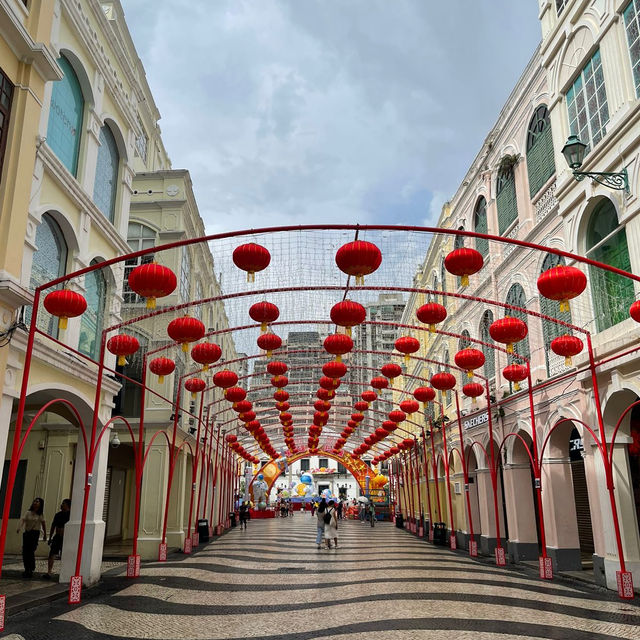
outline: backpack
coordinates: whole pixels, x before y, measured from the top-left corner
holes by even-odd
[[[331,522],[331,514],[332,514],[331,510],[329,510],[324,514],[323,519],[325,524],[330,524]]]

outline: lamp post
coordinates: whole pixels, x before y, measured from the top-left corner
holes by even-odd
[[[586,153],[587,145],[580,140],[577,135],[570,135],[562,150],[562,152],[577,181],[582,181],[586,176],[603,185],[615,190],[623,190],[627,193],[630,193],[627,169],[623,168],[621,172],[583,172],[579,170],[582,165]]]

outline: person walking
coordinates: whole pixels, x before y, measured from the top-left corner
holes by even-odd
[[[344,505],[343,507],[343,502],[341,499],[338,501],[337,510],[337,517],[340,521],[343,517],[343,513]]]
[[[243,501],[239,508],[239,517],[240,529],[245,529],[246,531],[247,526],[247,522],[249,515],[249,506],[246,501]]]
[[[43,515],[44,505],[44,500],[41,498],[35,498],[31,506],[21,519],[17,530],[18,534],[23,529],[23,546],[22,551],[24,567],[23,578],[31,578],[35,569],[35,552],[37,548],[40,534],[42,528],[44,540],[47,541],[46,523]]]
[[[376,518],[375,506],[373,502],[371,501],[368,506],[370,523],[371,523],[371,527],[374,527]]]
[[[317,526],[317,531],[316,542],[318,550],[321,549],[322,541],[324,537],[325,525],[324,516],[327,510],[326,500],[323,497],[319,504],[316,512]]]
[[[327,548],[331,549],[331,541],[333,540],[336,549],[338,546],[338,531],[337,510],[335,507],[335,502],[331,499],[328,504],[328,507],[325,513],[324,522],[325,522],[324,537],[327,544]]]
[[[55,514],[51,526],[48,543],[50,547],[48,559],[48,572],[42,576],[45,579],[51,579],[55,558],[60,556],[62,550],[64,533],[64,528],[70,517],[71,499],[64,499],[60,506],[60,511]]]

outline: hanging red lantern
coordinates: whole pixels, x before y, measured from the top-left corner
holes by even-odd
[[[206,387],[205,381],[199,378],[190,378],[185,381],[184,385],[187,390],[191,392],[191,397],[195,398],[197,393],[203,391]]]
[[[394,382],[394,379],[402,374],[402,368],[398,365],[394,363],[388,363],[383,365],[380,370],[383,376],[389,379],[390,384],[393,386]]]
[[[279,389],[273,394],[273,398],[278,402],[283,402],[288,400],[289,398],[289,393],[283,389]]]
[[[203,365],[203,370],[208,371],[210,365],[218,361],[222,354],[221,348],[217,344],[206,342],[205,343],[201,343],[194,346],[191,352],[192,359],[196,362]]]
[[[369,403],[373,402],[378,399],[376,398],[378,397],[375,391],[367,390],[361,393],[361,398],[364,402]]]
[[[522,340],[527,336],[528,330],[527,326],[523,321],[518,318],[510,316],[505,316],[504,318],[496,320],[490,325],[489,330],[492,339],[498,342],[506,344],[506,349],[508,353],[514,353],[513,345]]]
[[[354,430],[358,427],[358,423],[355,421],[351,419],[347,421],[347,427],[345,428],[350,428],[350,429]]]
[[[345,364],[341,362],[335,361],[331,361],[324,364],[322,368],[322,373],[326,376],[330,378],[342,378],[347,372],[347,368]]]
[[[335,396],[335,391],[322,388],[319,388],[316,393],[316,397],[322,400],[329,400],[334,398]]]
[[[456,380],[454,376],[447,372],[441,372],[433,375],[430,381],[433,387],[441,391],[446,391],[450,390],[454,388],[456,384]]]
[[[128,277],[128,285],[130,289],[140,296],[146,299],[146,307],[153,310],[156,306],[156,298],[165,297],[171,294],[176,288],[177,284],[177,280],[176,276],[171,269],[154,262],[138,265],[130,273]]]
[[[387,431],[383,428],[382,427],[378,427],[375,431],[376,438],[379,442],[385,438],[389,435]]]
[[[366,309],[360,304],[347,299],[334,305],[330,312],[331,321],[338,326],[345,327],[347,335],[351,336],[351,328],[364,322],[366,318]]]
[[[448,272],[454,275],[461,277],[461,286],[466,287],[469,283],[469,276],[478,272],[483,266],[483,258],[481,253],[471,248],[461,247],[450,252],[445,258],[444,264]]]
[[[466,348],[455,354],[454,359],[456,365],[462,369],[466,370],[468,378],[472,378],[474,374],[473,371],[483,366],[485,362],[485,357],[481,350],[471,348]]]
[[[402,441],[403,447],[405,450],[409,450],[413,448],[415,445],[415,440],[413,439],[407,438]]]
[[[245,400],[247,394],[245,390],[240,387],[234,386],[226,389],[224,393],[226,400],[234,404]]]
[[[429,325],[429,331],[434,334],[436,330],[436,325],[445,320],[447,316],[447,309],[442,305],[434,302],[430,302],[419,307],[416,312],[416,316],[420,322]]]
[[[326,425],[328,421],[328,416],[326,412],[315,412],[313,417],[313,421],[314,425],[316,425],[320,427],[322,427]]]
[[[230,444],[233,443],[237,442],[237,436],[233,434],[227,434],[225,437],[226,442]]]
[[[269,374],[277,376],[280,375],[284,375],[288,371],[288,367],[286,363],[279,361],[272,361],[267,364],[266,369]]]
[[[359,412],[363,412],[367,410],[369,407],[368,403],[363,401],[358,401],[354,403],[354,409]]]
[[[242,270],[247,271],[247,282],[255,282],[255,273],[264,270],[270,264],[271,256],[268,250],[263,246],[253,243],[248,243],[237,247],[233,252],[232,258],[235,265]]]
[[[287,386],[289,381],[287,376],[275,376],[271,378],[271,385],[277,388],[282,388]]]
[[[473,398],[473,402],[476,403],[476,398],[480,396],[484,393],[484,388],[482,384],[476,383],[471,382],[464,385],[462,390],[465,396]]]
[[[397,446],[392,446],[389,450],[392,455],[395,455],[399,453],[400,451],[399,447]]]
[[[382,428],[388,433],[390,433],[394,431],[398,428],[398,423],[395,422],[391,420],[387,420],[382,423],[381,428]]]
[[[279,309],[275,304],[264,301],[253,304],[249,309],[249,316],[256,322],[261,322],[261,331],[264,332],[267,330],[267,324],[276,321],[278,318],[280,313]]]
[[[319,381],[319,386],[327,390],[335,390],[340,386],[341,382],[339,378],[330,378],[326,376],[322,376]]]
[[[257,339],[257,344],[260,349],[266,351],[267,357],[271,357],[273,351],[281,347],[282,341],[280,337],[275,334],[271,333],[265,333],[260,335]]]
[[[288,402],[277,402],[275,406],[278,411],[283,412],[288,411],[290,408],[290,403]]]
[[[353,348],[353,341],[348,335],[340,333],[336,333],[328,336],[324,341],[324,348],[328,353],[336,356],[336,361],[341,362],[341,356],[350,352]]]
[[[635,301],[635,302],[631,304],[629,311],[630,315],[636,322],[640,322],[640,301]]]
[[[587,284],[587,280],[585,275],[581,270],[571,266],[559,265],[544,272],[538,277],[537,284],[539,292],[545,297],[559,302],[561,312],[570,310],[569,300],[574,298],[581,294],[585,289]]]
[[[388,415],[389,420],[396,423],[400,423],[406,420],[406,415],[403,411],[397,410],[392,410]]]
[[[47,294],[44,300],[44,308],[52,315],[58,317],[58,328],[66,331],[68,318],[76,317],[83,314],[87,307],[87,302],[83,296],[75,292],[68,289],[59,289],[51,292]]]
[[[253,411],[248,411],[238,416],[238,419],[242,421],[242,422],[249,423],[255,420],[256,418],[256,413]]]
[[[411,414],[417,412],[419,409],[419,404],[415,400],[407,399],[402,401],[399,405],[400,409],[406,414]]]
[[[410,355],[418,351],[420,347],[419,341],[415,338],[411,336],[402,336],[395,340],[395,347],[397,351],[404,354],[404,360],[407,365],[410,360]]]
[[[528,371],[526,366],[517,364],[507,365],[503,370],[503,374],[506,380],[510,382],[514,383],[514,390],[519,392],[520,388],[519,382],[520,382],[528,378]]]
[[[359,413],[355,412],[351,414],[351,420],[357,424],[361,423],[365,418],[365,416],[361,413]]]
[[[175,369],[175,363],[173,360],[163,357],[159,357],[153,359],[149,364],[149,368],[151,372],[159,376],[158,381],[161,385],[164,381],[164,377],[171,374]]]
[[[257,420],[253,420],[251,421],[246,423],[245,426],[248,431],[252,432],[252,433],[257,431],[262,428],[261,423]]]
[[[356,280],[356,285],[360,285],[364,284],[364,276],[368,275],[376,271],[382,262],[382,256],[378,247],[370,242],[357,240],[343,245],[336,253],[335,261],[339,269],[348,275],[355,276]]]
[[[317,400],[313,405],[315,410],[321,412],[328,412],[331,408],[331,403],[321,400]]]
[[[181,345],[183,352],[189,352],[189,343],[200,340],[205,335],[205,325],[198,319],[187,315],[175,319],[170,322],[167,328],[167,332],[170,338]]]
[[[584,345],[581,339],[573,335],[565,334],[552,340],[550,347],[555,354],[565,357],[565,366],[572,366],[572,357],[578,354],[582,351]]]
[[[237,402],[231,407],[238,413],[245,413],[252,410],[252,406],[253,406],[251,402],[247,400],[241,400]]]
[[[140,347],[139,341],[133,336],[125,334],[119,334],[110,338],[107,343],[107,349],[114,355],[118,356],[117,365],[122,366],[126,365],[126,357],[134,354]]]
[[[280,421],[285,424],[291,422],[293,417],[292,414],[285,411],[286,412],[281,412],[279,416]]]
[[[377,390],[378,395],[385,389],[390,385],[387,379],[383,377],[374,377],[371,381],[371,386]]]
[[[238,377],[236,373],[230,370],[222,370],[215,373],[213,377],[213,382],[215,386],[225,389],[232,387],[236,385],[238,381]]]
[[[419,387],[414,390],[413,394],[415,399],[424,404],[434,400],[436,395],[434,389],[427,387]]]

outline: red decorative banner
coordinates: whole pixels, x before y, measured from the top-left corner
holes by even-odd
[[[77,575],[71,577],[69,590],[68,603],[71,604],[77,604],[81,602],[82,580],[82,576]]]
[[[167,543],[160,543],[159,548],[158,561],[163,562],[167,561]]]

